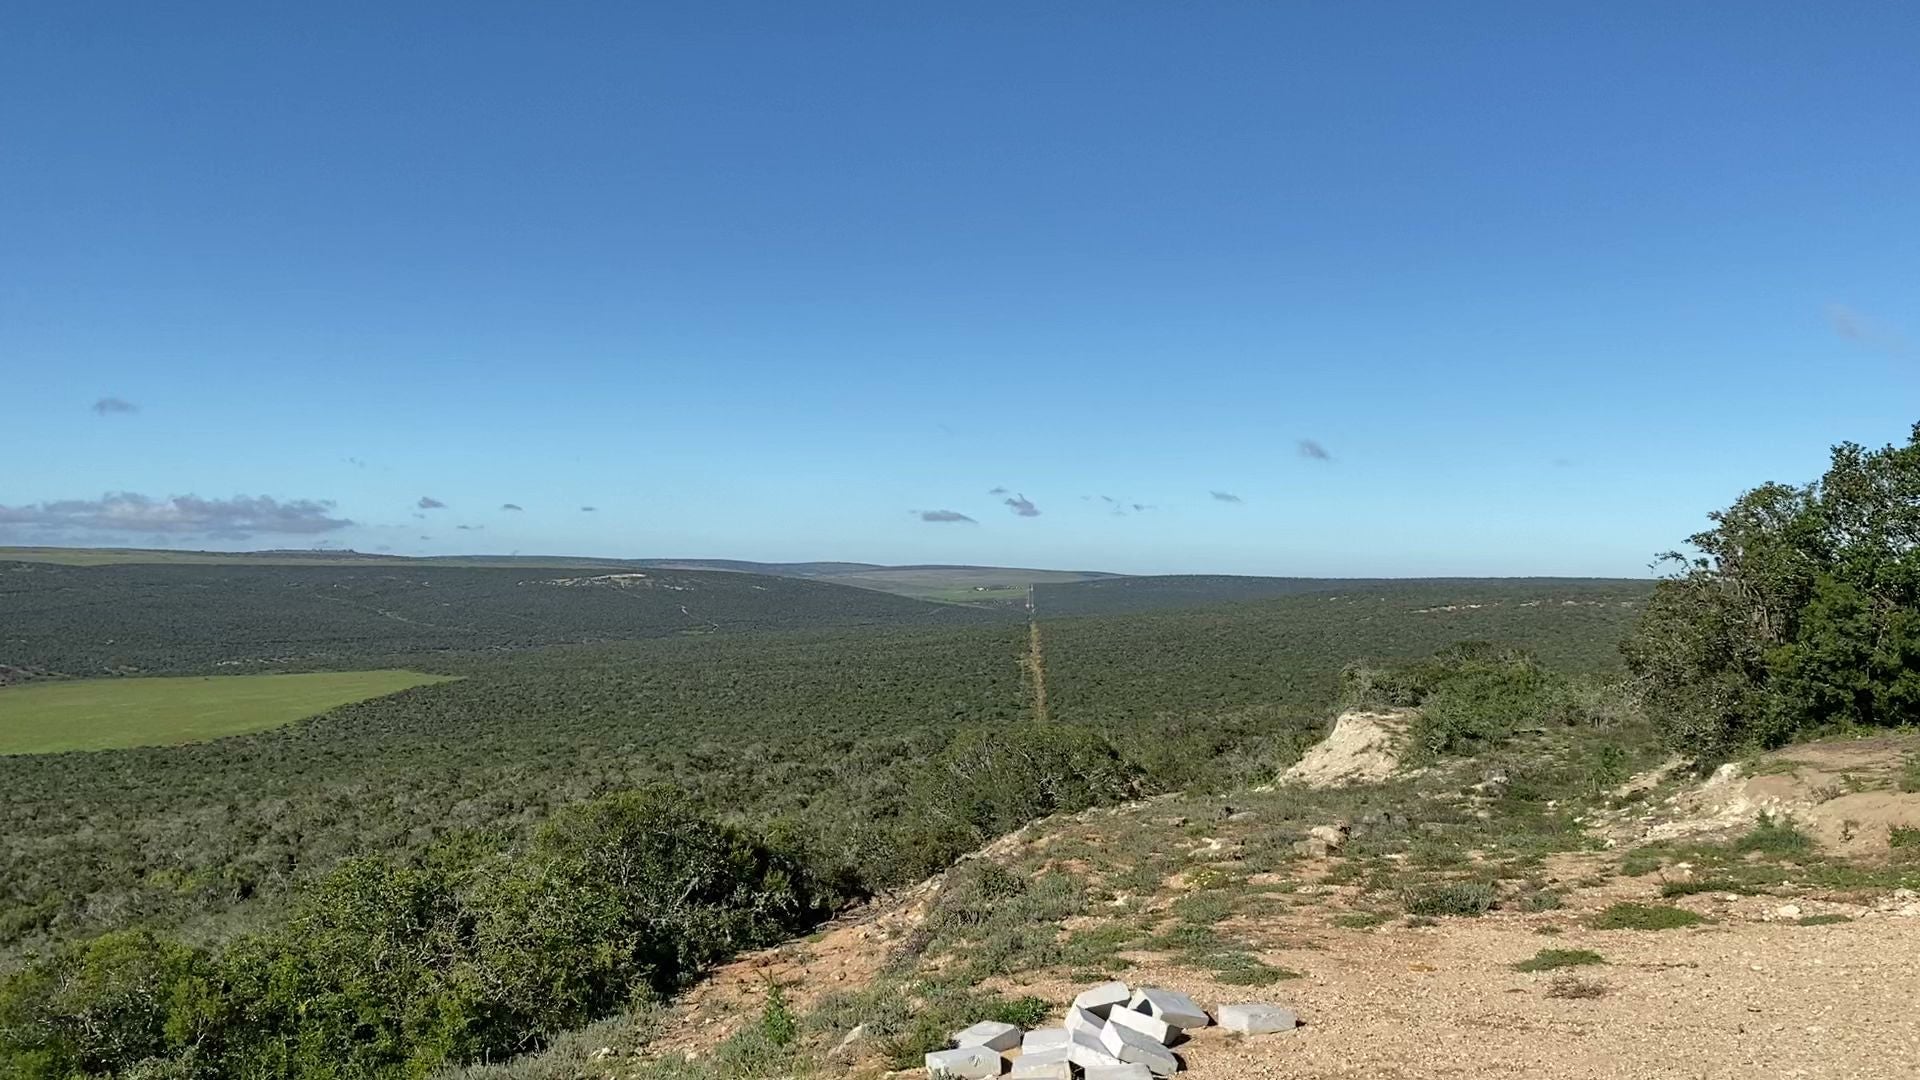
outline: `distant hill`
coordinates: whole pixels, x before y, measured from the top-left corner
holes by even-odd
[[[1036,609],[1043,618],[1155,612],[1202,608],[1317,593],[1336,594],[1346,591],[1396,591],[1425,596],[1444,595],[1449,586],[1470,590],[1497,586],[1504,590],[1538,586],[1558,598],[1574,595],[1585,585],[1609,596],[1623,588],[1632,593],[1651,589],[1651,583],[1641,579],[1528,578],[1312,578],[1217,575],[1168,575],[1160,576],[1110,576],[1064,583],[1046,583],[1035,586]]]
[[[431,560],[353,565],[234,561],[222,563],[124,563],[84,566],[24,561],[0,562],[0,681],[21,676],[201,672],[354,666],[400,657],[699,634],[865,626],[963,625],[996,619],[996,615],[817,580],[732,572],[589,566],[542,567],[453,565]]]
[[[1100,572],[932,564],[900,566],[842,561],[763,562],[730,559],[670,558],[627,559],[573,556],[510,555],[402,556],[351,551],[272,550],[249,552],[223,552],[120,548],[0,547],[0,561],[45,562],[73,565],[156,564],[165,565],[408,566],[636,569],[713,571],[816,580],[927,600],[982,606],[1023,606],[1028,584],[1071,582],[1114,577]]]
[[[627,561],[636,565],[672,569],[699,569],[751,573],[791,577],[821,577],[885,569],[881,564],[826,561],[773,563],[723,559],[639,559]]]

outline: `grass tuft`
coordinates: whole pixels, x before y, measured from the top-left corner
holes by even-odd
[[[1607,961],[1597,953],[1582,949],[1541,949],[1533,957],[1513,964],[1515,970],[1525,972],[1538,972],[1578,966],[1604,965]]]
[[[1477,917],[1492,909],[1496,900],[1493,885],[1482,882],[1449,882],[1410,888],[1403,891],[1402,900],[1405,911],[1412,916],[1446,916]]]
[[[1814,845],[1811,838],[1796,828],[1790,819],[1778,818],[1763,812],[1758,818],[1753,829],[1733,844],[1734,851],[1743,854],[1756,853],[1778,857],[1801,855],[1811,852]]]
[[[1603,997],[1610,993],[1610,988],[1600,980],[1583,977],[1571,972],[1562,972],[1555,975],[1550,982],[1546,991],[1547,997],[1559,999],[1595,999]]]
[[[1726,893],[1742,895],[1757,895],[1763,891],[1752,884],[1729,878],[1710,877],[1686,881],[1670,881],[1663,884],[1660,894],[1663,898],[1676,898],[1705,893]]]
[[[1851,921],[1848,916],[1834,913],[1803,916],[1796,921],[1796,925],[1805,926],[1811,926],[1832,925]]]
[[[1600,930],[1624,929],[1647,930],[1660,930],[1690,927],[1707,921],[1704,917],[1690,911],[1672,906],[1624,902],[1615,904],[1596,915],[1590,922],[1592,928]]]

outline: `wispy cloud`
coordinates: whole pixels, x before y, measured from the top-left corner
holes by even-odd
[[[1332,461],[1332,455],[1319,443],[1312,439],[1300,439],[1297,444],[1300,455],[1313,460],[1324,461]]]
[[[132,402],[116,396],[107,396],[97,399],[90,408],[97,414],[103,416],[118,414],[130,414],[139,412],[139,406]]]
[[[1004,504],[1010,508],[1015,515],[1023,517],[1040,517],[1041,511],[1022,494],[1003,499]]]
[[[255,534],[314,535],[348,527],[354,522],[333,515],[333,502],[304,499],[281,501],[269,496],[239,496],[229,499],[208,499],[188,494],[160,499],[129,492],[107,493],[98,499],[53,501],[15,507],[0,506],[0,531],[76,536],[91,534],[145,534],[167,536],[209,536],[237,539]]]
[[[503,503],[500,508],[503,511],[519,512],[523,511],[523,507],[517,504],[511,503]]]
[[[956,511],[945,509],[938,510],[915,511],[921,521],[931,523],[974,523],[975,519]]]
[[[1214,490],[1209,493],[1213,500],[1226,503],[1238,504],[1244,501],[1241,497],[1233,493],[1217,490]]]
[[[423,510],[428,510],[445,508],[446,504],[440,500],[427,496],[422,496],[416,503],[417,508]]]
[[[1831,303],[1827,309],[1830,323],[1837,334],[1864,347],[1902,358],[1911,356],[1914,350],[1912,344],[1899,329],[1844,305]]]

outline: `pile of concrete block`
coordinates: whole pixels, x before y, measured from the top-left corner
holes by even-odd
[[[1186,1065],[1173,1048],[1187,1041],[1187,1033],[1217,1023],[1223,1029],[1246,1036],[1292,1030],[1300,1023],[1293,1011],[1263,1003],[1222,1004],[1211,1015],[1183,993],[1158,987],[1133,988],[1116,980],[1092,987],[1075,997],[1060,1026],[1024,1031],[1012,1024],[984,1021],[951,1035],[952,1048],[927,1054],[926,1065],[931,1080],[985,1080],[1008,1072],[1021,1080],[1142,1080],[1173,1075]]]

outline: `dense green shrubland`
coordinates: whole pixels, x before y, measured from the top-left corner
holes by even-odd
[[[1710,515],[1715,527],[1689,538],[1697,556],[1669,555],[1678,571],[1660,584],[1625,652],[1650,710],[1673,747],[1711,761],[1746,747],[1772,747],[1821,728],[1893,726],[1920,722],[1920,424],[1907,445],[1870,451],[1851,443],[1834,448],[1829,469],[1819,481],[1798,487],[1770,482],[1744,494],[1730,508]]]
[[[1605,669],[1608,639],[1631,613],[1632,595],[1555,596],[1491,587],[1349,601],[1308,596],[1205,613],[1046,622],[1052,724],[1029,723],[1022,625],[998,623],[940,630],[865,629],[739,634],[440,657],[435,666],[466,678],[349,707],[282,729],[195,746],[0,759],[0,934],[15,974],[0,995],[0,1063],[29,1076],[406,1076],[442,1062],[493,1061],[674,986],[729,951],[791,932],[852,899],[915,880],[1031,818],[1190,785],[1225,786],[1270,772],[1322,729],[1347,659],[1418,657],[1474,629],[1523,632],[1543,652],[1582,670]]]
[[[1418,709],[1411,731],[1417,755],[1429,758],[1447,754],[1472,754],[1498,746],[1520,731],[1559,725],[1599,724],[1617,721],[1626,710],[1610,683],[1574,677],[1547,668],[1528,650],[1482,642],[1464,642],[1420,660],[1388,668],[1352,664],[1343,673],[1343,702],[1349,706]]]
[[[402,666],[438,655],[729,632],[871,626],[967,626],[995,620],[989,613],[815,581],[714,571],[621,568],[600,583],[583,583],[610,572],[606,567],[345,566],[136,564],[76,566],[0,561],[0,682],[24,677],[247,672],[265,670]]]
[[[817,919],[826,903],[798,864],[743,833],[695,816],[669,791],[619,795],[570,808],[544,827],[529,850],[514,858],[431,858],[413,867],[362,857],[340,865],[304,893],[287,922],[208,950],[140,931],[120,931],[59,950],[0,986],[0,1063],[21,1080],[95,1075],[348,1077],[422,1075],[441,1063],[513,1055],[645,995],[673,989],[718,957],[788,935]]]

